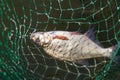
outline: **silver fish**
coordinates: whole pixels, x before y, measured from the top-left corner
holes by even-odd
[[[101,57],[106,57],[110,58],[115,50],[117,46],[116,45],[108,48],[104,48],[101,46],[100,45],[99,41],[95,39],[95,36],[93,32],[93,29],[89,29],[86,33],[82,34],[78,32],[61,31],[54,31],[44,32],[40,32],[32,33],[30,36],[30,37],[32,40],[33,41],[39,45],[42,46],[45,52],[55,58],[57,58],[61,60],[76,62],[79,61],[86,59]]]

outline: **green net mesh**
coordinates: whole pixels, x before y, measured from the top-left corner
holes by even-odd
[[[85,67],[87,66],[82,66],[72,62],[60,61],[51,57],[45,53],[42,49],[42,47],[38,46],[31,41],[29,37],[30,33],[38,31],[62,30],[73,31],[79,31],[82,33],[86,32],[89,28],[94,28],[96,37],[104,47],[108,47],[112,46],[116,44],[120,44],[120,1],[116,0],[0,0],[0,80],[55,80],[119,80],[120,76],[120,68],[119,64],[114,64],[113,59],[119,52],[120,45],[117,49],[114,53],[113,58],[109,59],[105,58],[102,58],[92,59],[92,65]]]

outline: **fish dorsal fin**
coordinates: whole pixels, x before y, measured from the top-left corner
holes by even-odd
[[[103,45],[96,39],[93,28],[89,29],[86,33],[83,34],[86,36],[94,42],[100,46],[103,47]]]
[[[93,41],[95,41],[96,40],[93,29],[94,28],[90,29],[85,33],[83,34]]]

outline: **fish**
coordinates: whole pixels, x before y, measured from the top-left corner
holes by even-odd
[[[93,29],[90,29],[83,34],[79,32],[73,31],[53,31],[41,32],[37,32],[31,33],[30,38],[33,42],[40,46],[42,46],[43,50],[49,55],[60,60],[73,62],[77,62],[83,65],[86,63],[87,63],[86,65],[88,64],[86,60],[87,59],[102,57],[104,57],[111,58],[113,54],[114,50],[115,51],[117,47],[117,45],[111,46],[113,47],[104,48],[100,43],[95,37],[95,35]]]

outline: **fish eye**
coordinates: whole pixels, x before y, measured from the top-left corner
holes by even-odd
[[[34,41],[38,43],[39,42],[40,42],[39,38],[38,38]]]
[[[31,34],[30,37],[31,39],[36,36],[33,34]]]

